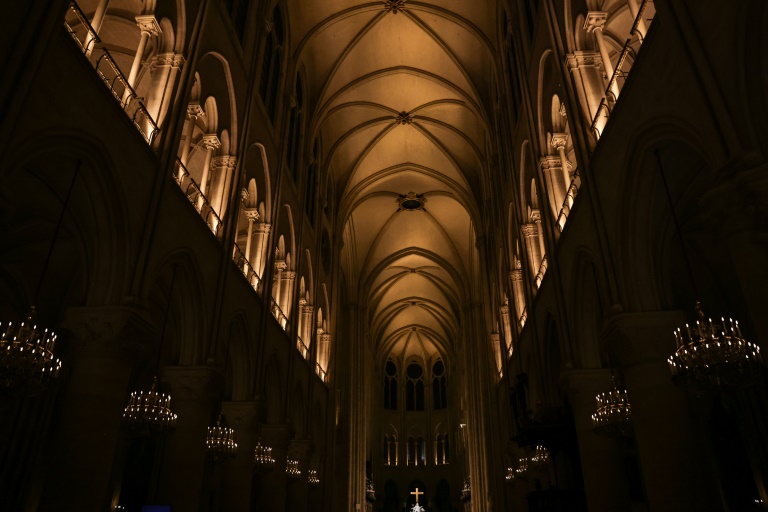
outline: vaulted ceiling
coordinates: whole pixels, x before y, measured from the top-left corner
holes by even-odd
[[[311,116],[306,138],[320,141],[321,161],[333,183],[344,241],[342,264],[350,296],[368,306],[371,343],[380,363],[391,357],[402,362],[413,357],[428,362],[438,357],[451,360],[460,329],[461,303],[467,300],[472,281],[477,278],[475,241],[487,162],[496,60],[497,2],[493,0],[372,1],[340,0],[317,2],[287,0],[292,49],[303,78]],[[399,206],[397,199],[410,193],[423,196],[421,207],[411,210]]]

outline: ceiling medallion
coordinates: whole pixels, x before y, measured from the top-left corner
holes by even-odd
[[[419,211],[417,210],[425,211],[424,206],[428,199],[422,194],[415,194],[414,192],[410,192],[406,195],[399,195],[396,201],[398,205],[398,212],[403,210],[412,211]]]
[[[396,123],[402,125],[408,125],[412,124],[413,120],[412,116],[407,113],[408,112],[403,111],[398,114],[396,118]]]
[[[405,10],[405,5],[406,0],[384,0],[384,6],[385,12],[392,12],[395,14],[402,10]]]

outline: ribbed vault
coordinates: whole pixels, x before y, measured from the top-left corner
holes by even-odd
[[[407,0],[399,12],[390,11],[382,1],[361,3],[351,0],[311,3],[288,0],[292,49],[304,78],[313,116],[307,129],[309,145],[319,140],[320,158],[337,194],[340,228],[344,233],[342,263],[350,295],[368,306],[371,342],[378,361],[416,357],[428,361],[439,356],[450,362],[460,330],[461,303],[467,300],[474,274],[475,244],[483,184],[488,164],[486,156],[496,56],[491,41],[496,39],[497,2],[468,2],[460,0],[423,1]],[[419,196],[423,204],[415,209],[400,208],[398,198],[410,193]]]

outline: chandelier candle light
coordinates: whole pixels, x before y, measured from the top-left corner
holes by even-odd
[[[593,429],[597,434],[613,436],[617,436],[625,435],[628,431],[629,422],[631,415],[631,407],[628,399],[626,390],[619,391],[616,385],[615,376],[612,374],[612,388],[610,392],[596,394],[597,411],[592,415]]]
[[[177,419],[177,415],[171,411],[171,395],[159,392],[158,372],[163,343],[165,336],[177,269],[174,264],[165,316],[154,370],[152,386],[148,392],[140,391],[131,392],[130,400],[124,411],[123,418],[124,424],[139,431],[149,430],[153,434],[173,429]]]
[[[286,473],[289,477],[296,478],[300,477],[301,471],[299,468],[299,463],[297,460],[287,459]]]
[[[685,324],[685,330],[679,328],[673,332],[676,340],[676,351],[667,359],[673,378],[678,382],[706,387],[728,385],[745,385],[755,381],[762,368],[762,361],[759,346],[745,340],[737,321],[721,318],[721,323],[715,323],[703,313],[698,291],[686,247],[683,241],[679,222],[677,218],[671,193],[666,179],[658,149],[655,154],[661,179],[666,193],[676,233],[679,240],[691,287],[696,299],[694,308],[697,318],[695,327]]]
[[[6,324],[0,323],[0,386],[9,389],[20,388],[28,384],[45,384],[49,379],[56,378],[61,368],[61,361],[55,357],[54,352],[57,335],[46,328],[41,332],[36,323],[37,311],[36,306],[44,279],[51,261],[54,249],[60,233],[64,218],[82,164],[79,160],[64,199],[63,204],[45,260],[34,293],[30,310],[25,320],[17,325],[10,322]]]
[[[274,469],[275,461],[272,455],[272,448],[268,446],[262,445],[261,440],[259,440],[256,445],[254,452],[254,461],[255,469],[262,472]]]
[[[232,457],[237,453],[237,444],[234,440],[234,429],[222,425],[222,415],[219,413],[215,426],[208,427],[206,439],[206,451],[213,457],[214,461]]]

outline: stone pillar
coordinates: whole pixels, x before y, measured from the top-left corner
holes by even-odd
[[[614,73],[614,69],[609,56],[608,48],[604,40],[603,28],[607,20],[607,12],[589,11],[583,27],[588,32],[594,32],[599,52],[601,56],[608,81],[610,81]],[[614,81],[611,87],[611,92],[614,96],[613,101],[618,99],[619,93],[618,84]]]
[[[513,346],[513,336],[512,332],[509,303],[507,300],[500,310],[502,324],[507,353],[507,357],[512,356]]]
[[[636,0],[627,0],[629,10],[632,16],[633,20],[636,20],[639,14],[639,7]],[[646,36],[647,28],[644,20],[641,18],[637,23],[637,32],[639,33],[639,37],[642,42]]]
[[[212,207],[222,220],[224,218],[227,210],[229,197],[233,179],[234,171],[237,161],[236,156],[226,155],[222,155],[213,158],[211,162],[211,183],[209,199]]]
[[[205,442],[207,429],[212,423],[223,383],[222,375],[214,368],[202,366],[176,366],[165,368],[162,372],[164,382],[170,385],[172,400],[172,410],[179,416],[174,431],[167,436],[159,474],[159,480],[156,502],[171,504],[174,510],[200,510],[202,481],[205,471],[206,457]]]
[[[181,70],[185,62],[184,55],[170,52],[158,54],[153,58],[150,67],[151,82],[150,87],[146,94],[146,106],[150,116],[151,116],[159,128],[162,124],[171,103],[178,78]]]
[[[67,508],[79,510],[103,510],[114,502],[110,481],[115,465],[115,456],[122,441],[121,421],[134,364],[146,350],[138,340],[155,340],[157,332],[141,311],[121,306],[73,308],[67,309],[64,326],[74,334],[72,342],[73,357],[68,360],[72,366],[66,394],[62,398],[60,418],[53,433],[55,442],[51,443],[47,471],[49,477],[44,485],[39,510],[59,510],[65,503]]]
[[[253,234],[253,226],[255,221],[259,219],[259,214],[256,208],[245,208],[244,212],[246,216],[248,224],[247,223],[246,244],[245,251],[244,255],[246,260],[253,268],[253,264],[251,264],[251,254]],[[247,267],[242,270],[247,272]]]
[[[565,133],[554,133],[550,141],[551,146],[557,150],[561,165],[561,182],[563,190],[564,201],[560,208],[563,208],[567,200],[569,209],[572,205],[572,201],[569,201],[568,194],[571,183],[571,174],[570,170],[573,166],[567,157],[566,150],[569,135]]]
[[[203,110],[198,102],[193,102],[188,105],[187,110],[187,123],[185,135],[183,142],[182,151],[180,157],[181,164],[185,166],[187,165],[193,137],[194,129],[197,117],[203,114]]]
[[[610,512],[632,509],[626,471],[620,446],[621,440],[595,434],[592,429],[591,415],[596,411],[595,395],[611,390],[610,372],[606,370],[580,370],[566,373],[563,377],[564,387],[573,412],[588,508],[590,512]]]
[[[281,287],[281,299],[280,306],[286,318],[286,325],[282,325],[285,330],[287,327],[287,319],[290,314],[292,306],[294,290],[294,286],[296,275],[296,271],[284,270],[281,275],[282,282]]]
[[[323,332],[322,334],[318,330],[318,363],[322,369],[326,374],[324,381],[328,383],[327,373],[330,359],[331,339],[331,334]]]
[[[220,494],[221,510],[232,512],[249,512],[251,508],[253,477],[253,464],[254,450],[258,437],[258,403],[250,401],[244,402],[225,402],[222,406],[222,413],[226,420],[229,427],[234,429],[234,438],[239,447],[235,458],[227,462],[222,469],[225,476]]]
[[[301,326],[300,335],[303,342],[307,349],[311,351],[312,345],[312,338],[311,340],[314,324],[314,306],[307,304],[305,300],[301,300],[305,303],[300,306],[301,320]]]
[[[207,134],[203,136],[200,146],[206,150],[206,154],[202,172],[201,180],[199,184],[199,188],[202,195],[205,196],[208,186],[209,177],[214,150],[218,149],[222,145],[216,134]],[[198,203],[198,209],[202,209],[202,196]]]
[[[285,260],[276,260],[274,264],[275,271],[273,277],[273,288],[272,292],[275,305],[279,308],[281,308],[282,290],[282,273],[287,267]],[[275,308],[273,312],[280,322],[282,320],[278,318],[279,312]]]
[[[632,421],[650,510],[666,510],[699,512],[723,510],[712,463],[707,456],[707,442],[701,429],[692,419],[685,393],[673,384],[666,360],[675,348],[673,330],[687,321],[682,311],[619,314],[612,317],[601,334],[601,344],[606,344],[622,370],[632,408]]]
[[[565,193],[563,189],[562,166],[562,161],[559,156],[549,155],[540,158],[540,166],[547,181],[548,197],[554,220],[557,219],[563,204]]]
[[[503,367],[503,362],[501,349],[500,336],[499,332],[495,332],[490,334],[490,339],[496,365],[497,369],[497,375],[495,381],[497,381],[499,376],[502,371]]]
[[[137,78],[141,67],[141,63],[150,37],[160,35],[162,31],[154,15],[136,16],[136,21],[141,33],[140,40],[127,80],[130,87],[135,88]],[[123,97],[123,103],[127,102],[130,94],[130,90],[126,90]]]
[[[288,452],[288,458],[298,461],[301,474],[299,477],[293,478],[289,476],[287,480],[287,491],[285,506],[285,510],[290,512],[295,511],[308,511],[309,499],[308,473],[310,468],[310,459],[312,448],[312,443],[308,440],[292,440],[289,445]]]
[[[566,55],[566,63],[574,82],[574,89],[582,106],[583,112],[588,116],[587,125],[591,125],[598,108],[604,92],[604,84],[600,68],[601,57],[598,52],[586,51],[575,51],[574,53]]]
[[[510,278],[512,285],[516,315],[516,322],[518,326],[518,333],[524,324],[521,320],[524,313],[527,315],[526,306],[526,301],[523,282],[523,278],[521,266],[519,260],[516,260],[516,269],[510,272]],[[512,354],[512,350],[510,347],[510,355]]]
[[[536,223],[529,223],[521,225],[521,232],[524,239],[526,251],[527,251],[530,265],[531,279],[535,280],[542,261],[542,256],[540,252],[540,247],[538,239],[538,231]]]
[[[540,210],[536,209],[532,209],[531,212],[530,217],[533,222],[536,226],[537,236],[539,249],[539,253],[541,256],[542,261],[547,254],[545,243],[545,238],[544,233],[543,226],[541,222],[541,217]]]
[[[267,247],[270,231],[271,233],[271,224],[265,223],[257,223],[254,227],[254,241],[256,253],[252,265],[259,278],[263,280],[265,276],[265,267],[267,256]]]
[[[85,55],[89,57],[95,44],[95,36],[99,33],[109,4],[109,0],[99,0],[93,17],[90,21],[90,24],[93,29],[93,33],[89,32],[86,37],[84,44],[86,50]]]
[[[285,510],[287,491],[286,461],[288,457],[288,448],[291,435],[291,429],[289,425],[263,425],[261,431],[261,440],[262,444],[272,447],[272,454],[275,461],[274,470],[261,475],[256,475],[255,479],[258,483],[259,489],[257,499],[259,506],[254,510],[275,511],[281,511]]]

